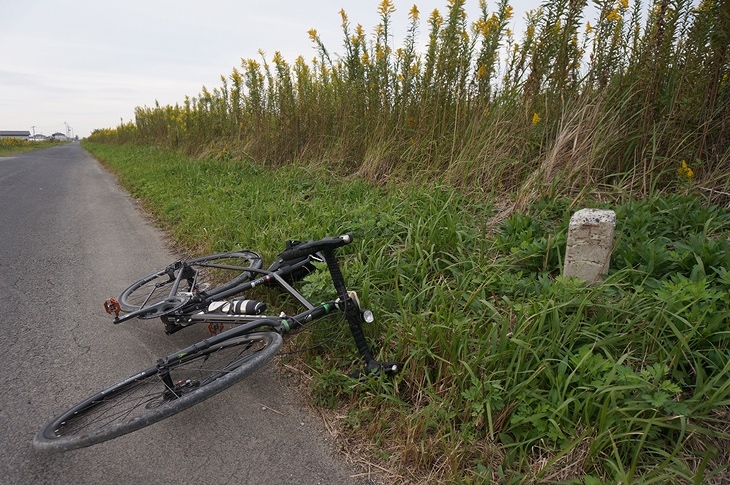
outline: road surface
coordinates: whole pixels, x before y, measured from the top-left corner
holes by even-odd
[[[115,181],[77,142],[22,155],[0,158],[0,412],[0,484],[199,484],[328,484],[369,483],[338,454],[321,422],[308,411],[270,366],[202,404],[141,431],[93,447],[60,454],[46,454],[35,451],[31,443],[34,433],[53,415],[91,393],[140,370],[162,356],[203,338],[208,331],[202,326],[166,336],[160,321],[132,321],[114,326],[101,307],[105,297],[117,295],[129,283],[175,259],[166,245],[164,235],[149,223]]]

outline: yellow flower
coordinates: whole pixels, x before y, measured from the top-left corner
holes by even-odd
[[[430,23],[438,27],[442,25],[443,21],[443,17],[439,13],[438,9],[434,9],[429,19],[429,23]]]
[[[533,115],[532,119],[532,123],[533,125],[537,125],[541,120],[541,118],[536,111]]]
[[[607,20],[612,21],[618,21],[622,18],[620,14],[619,13],[618,9],[612,9],[607,15]]]
[[[688,166],[685,160],[683,160],[682,159],[680,168],[677,171],[678,175],[687,179],[690,180],[694,177],[694,173],[692,169]]]
[[[629,4],[628,0],[619,0],[619,4],[622,9],[624,9],[624,10],[628,8]]]
[[[409,12],[409,18],[413,21],[417,21],[419,18],[419,11],[415,3]]]
[[[389,14],[395,12],[395,8],[393,4],[390,0],[382,0],[382,1],[379,6],[378,12],[382,15],[384,15]]]
[[[586,25],[586,34],[589,34],[593,32],[593,28],[590,23],[591,22],[587,22]]]
[[[235,68],[234,67],[232,74],[231,73],[231,78],[235,85],[240,85],[242,82],[242,77],[240,72]],[[187,98],[186,101],[187,103]]]

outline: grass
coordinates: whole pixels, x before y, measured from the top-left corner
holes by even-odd
[[[58,142],[52,140],[40,142],[33,142],[14,139],[4,139],[0,141],[0,156],[11,156],[29,152],[50,147],[51,146],[55,146]]]
[[[301,333],[293,344],[307,350],[291,362],[310,375],[309,389],[314,405],[337,410],[332,424],[372,462],[390,471],[391,481],[421,483],[620,483],[725,483],[729,477],[730,357],[727,323],[730,319],[730,213],[694,194],[655,195],[639,200],[619,195],[585,198],[544,197],[524,210],[502,211],[487,198],[470,196],[445,184],[370,183],[357,176],[294,164],[272,169],[235,159],[197,159],[157,148],[84,142],[84,146],[105,163],[188,252],[199,253],[244,247],[260,250],[270,262],[289,238],[308,239],[350,231],[356,240],[343,251],[345,277],[376,315],[376,323],[365,330],[380,359],[404,362],[403,372],[394,378],[358,382],[346,376],[360,364],[345,327]],[[604,283],[593,288],[560,276],[570,213],[583,204],[614,209],[617,214],[616,242],[609,274]],[[314,299],[327,287],[323,270],[305,281],[302,290]]]
[[[357,241],[345,251],[345,274],[379,318],[367,334],[383,359],[404,361],[404,371],[393,379],[356,382],[346,377],[358,359],[345,333],[312,332],[301,336],[304,356],[313,404],[336,409],[336,427],[400,483],[726,483],[729,478],[730,356],[728,346],[730,242],[729,185],[730,54],[728,0],[594,1],[596,17],[587,20],[585,0],[548,0],[526,16],[526,30],[518,36],[510,30],[514,10],[506,0],[495,2],[493,12],[481,1],[479,18],[467,20],[463,0],[451,0],[424,19],[416,6],[409,10],[410,23],[401,48],[392,45],[394,3],[384,0],[378,6],[380,21],[370,38],[342,11],[343,53],[331,53],[313,28],[309,34],[318,55],[313,59],[246,59],[216,86],[173,106],[137,107],[134,120],[94,132],[85,146],[117,173],[123,183],[189,252],[201,253],[245,246],[261,251],[270,260],[289,238],[307,239],[351,231]],[[617,211],[617,237],[609,275],[604,283],[593,288],[560,276],[570,213],[584,205]],[[313,298],[327,286],[321,271],[306,281],[303,290]]]

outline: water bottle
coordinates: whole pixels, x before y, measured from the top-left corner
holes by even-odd
[[[228,301],[215,301],[210,303],[208,309],[208,313],[213,313],[253,315],[260,315],[266,310],[266,304],[259,301],[241,298]]]

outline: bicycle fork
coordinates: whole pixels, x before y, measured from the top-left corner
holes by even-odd
[[[334,285],[340,297],[343,311],[347,320],[350,331],[360,354],[365,361],[366,365],[365,374],[373,376],[378,375],[381,371],[389,375],[393,375],[399,371],[399,364],[392,362],[380,362],[374,359],[366,340],[361,325],[364,319],[359,303],[355,301],[347,291],[345,281],[333,250],[324,250],[323,254],[329,270]],[[362,374],[359,373],[353,377],[358,377]]]
[[[170,369],[165,359],[159,359],[157,363],[158,375],[164,386],[165,390],[161,394],[157,400],[152,400],[147,404],[146,408],[156,408],[166,402],[172,401],[179,398],[187,390],[193,389],[200,386],[200,381],[189,379],[174,382],[170,373]]]

